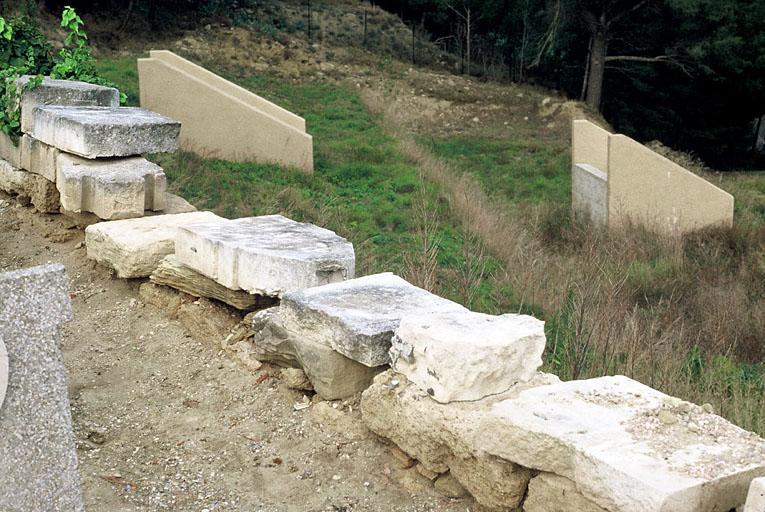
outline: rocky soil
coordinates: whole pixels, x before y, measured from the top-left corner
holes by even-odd
[[[138,290],[142,281],[123,281],[85,257],[84,232],[62,215],[44,215],[16,203],[14,199],[0,193],[0,272],[52,262],[63,262],[70,277],[74,319],[62,332],[62,347],[69,378],[70,398],[87,511],[172,511],[481,511],[471,498],[451,499],[439,494],[429,480],[377,438],[363,426],[357,400],[323,402],[308,394],[288,388],[280,377],[280,369],[266,365],[254,371],[222,351],[213,340],[197,340],[189,336],[183,322],[140,300]]]

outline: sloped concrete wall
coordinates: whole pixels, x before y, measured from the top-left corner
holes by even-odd
[[[150,58],[138,59],[141,106],[179,120],[182,124],[180,143],[183,148],[204,155],[236,161],[252,161],[296,167],[307,172],[313,172],[313,138],[304,131],[304,120],[273,104],[170,52],[152,52]]]
[[[625,135],[611,133],[585,120],[575,120],[572,127],[572,206],[575,212],[587,213],[593,222],[613,228],[631,221],[642,223],[661,232],[678,233],[713,225],[731,225],[733,221],[733,196]],[[607,191],[604,210],[602,184],[607,184]]]
[[[579,163],[586,163],[606,172],[608,168],[608,138],[611,134],[606,130],[586,120],[574,120],[572,128],[572,172],[574,166]]]
[[[712,225],[733,225],[734,197],[698,176],[624,135],[610,135],[608,153],[609,226],[614,227],[631,220],[645,223],[666,232],[679,233]]]

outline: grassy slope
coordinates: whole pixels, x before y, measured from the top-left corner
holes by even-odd
[[[276,166],[203,159],[185,152],[157,158],[167,173],[172,189],[199,207],[230,217],[280,213],[296,220],[312,222],[335,231],[353,242],[357,253],[357,275],[389,271],[406,275],[405,256],[417,251],[419,225],[414,203],[425,201],[427,208],[438,212],[438,271],[445,276],[460,274],[463,263],[464,239],[457,222],[450,216],[435,187],[421,182],[415,165],[401,154],[394,139],[385,134],[378,117],[363,107],[355,91],[326,84],[297,85],[260,76],[236,80],[242,85],[304,117],[314,140],[315,172],[313,176]],[[98,64],[99,72],[123,88],[132,104],[137,104],[138,92],[135,57],[101,59]],[[457,287],[447,285],[438,291],[451,298],[461,300]],[[488,303],[490,290],[481,285],[479,299]]]

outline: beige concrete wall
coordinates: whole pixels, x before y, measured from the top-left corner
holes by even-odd
[[[574,120],[572,128],[572,206],[575,211],[587,213],[596,224],[604,223],[613,228],[630,221],[642,223],[663,232],[680,233],[712,225],[732,225],[734,198],[730,194],[626,136],[609,132],[586,120]],[[602,183],[607,183],[605,211],[603,215]],[[604,171],[603,179],[598,179],[597,170]]]
[[[180,143],[183,148],[203,155],[235,161],[253,161],[294,167],[313,173],[313,144],[312,137],[296,127],[294,121],[290,124],[256,107],[251,97],[243,99],[245,95],[236,91],[236,86],[227,82],[230,86],[221,85],[220,79],[213,79],[206,73],[198,72],[198,66],[176,65],[167,62],[171,60],[166,54],[159,58],[138,59],[141,106],[181,121]]]
[[[215,74],[210,71],[167,50],[151,50],[150,57],[160,60],[198,78],[236,98],[241,100],[266,113],[292,126],[301,131],[305,132],[305,120],[293,113]]]
[[[679,233],[712,225],[733,225],[734,197],[698,176],[624,135],[611,135],[608,144],[608,161],[609,227],[619,226],[629,220],[646,223],[664,232]]]
[[[572,126],[572,171],[574,165],[578,163],[586,163],[606,172],[608,167],[608,142],[609,132],[586,120],[574,120]]]

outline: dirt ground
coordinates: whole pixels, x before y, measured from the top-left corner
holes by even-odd
[[[279,369],[265,365],[255,372],[235,361],[213,343],[197,342],[185,333],[180,323],[138,299],[139,280],[123,281],[85,257],[84,232],[61,215],[41,215],[0,193],[0,272],[52,262],[63,262],[69,274],[74,320],[63,328],[62,344],[87,511],[322,511],[482,511],[471,499],[452,500],[436,493],[431,483],[413,468],[403,469],[385,444],[366,430],[361,421],[358,400],[313,403],[308,409],[296,410],[294,406],[304,395],[288,388],[278,379]]]

